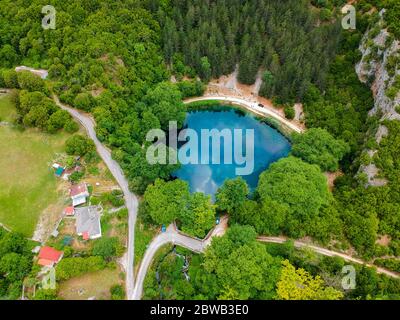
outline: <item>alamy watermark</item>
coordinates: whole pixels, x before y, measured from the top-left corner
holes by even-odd
[[[45,15],[42,20],[42,28],[46,30],[49,29],[55,29],[56,27],[56,11],[54,7],[55,6],[49,5],[45,5],[47,6],[43,6],[41,12]]]
[[[184,165],[191,164],[235,164],[239,167],[235,168],[236,174],[241,176],[250,175],[254,172],[254,129],[201,129],[200,136],[197,131],[189,128],[181,130],[178,135],[177,122],[172,121],[169,123],[168,142],[167,148],[167,135],[162,129],[153,129],[148,132],[146,136],[146,141],[154,143],[148,147],[146,154],[146,158],[149,164],[177,164],[178,162]],[[179,142],[184,143],[179,149],[178,146]]]
[[[356,28],[356,10],[354,6],[349,4],[346,4],[343,8],[342,6],[341,12],[345,15],[342,19],[341,24],[343,29],[348,30],[355,30]]]
[[[344,265],[342,269],[342,274],[344,274],[344,275],[341,282],[342,288],[345,290],[354,290],[356,287],[356,271],[353,265]]]
[[[46,272],[43,277],[41,283],[42,289],[47,290],[52,290],[56,289],[56,272],[54,267],[50,267]]]

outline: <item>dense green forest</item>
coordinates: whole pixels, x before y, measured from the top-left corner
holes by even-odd
[[[342,276],[341,272],[345,263],[341,258],[323,257],[304,250],[296,250],[291,242],[281,245],[270,244],[266,245],[256,242],[256,232],[252,227],[246,226],[232,225],[224,237],[215,239],[204,255],[196,255],[184,249],[172,250],[168,248],[163,249],[156,258],[152,269],[148,272],[144,286],[144,299],[258,299],[297,300],[370,299],[399,299],[400,281],[379,275],[372,269],[357,265],[354,266],[357,273],[357,285],[355,290],[343,290],[341,283]]]
[[[207,80],[211,77],[216,77],[233,72],[238,63],[238,80],[246,84],[253,84],[261,67],[263,83],[261,94],[269,98],[277,96],[282,101],[301,99],[311,83],[323,89],[330,60],[334,54],[340,32],[332,11],[326,9],[325,14],[311,8],[308,0],[273,1],[257,0],[248,1],[232,0],[205,1],[173,0],[169,7],[152,5],[162,28],[163,50],[166,61],[177,74],[199,75],[203,79]]]
[[[61,100],[85,111],[92,112],[96,120],[98,137],[113,148],[113,156],[120,162],[130,181],[132,189],[139,193],[143,193],[147,185],[159,178],[167,179],[176,166],[150,166],[145,159],[145,151],[142,147],[146,133],[153,128],[166,128],[169,120],[175,120],[182,124],[185,116],[185,108],[181,101],[183,97],[201,95],[204,89],[202,83],[197,81],[183,81],[175,85],[165,82],[168,78],[168,72],[162,57],[159,25],[141,1],[130,0],[126,1],[51,1],[57,12],[57,26],[55,30],[44,30],[41,26],[43,1],[20,1],[2,1],[0,12],[2,19],[0,30],[2,36],[0,40],[0,66],[7,68],[21,64],[48,69],[51,85],[49,89],[39,85],[28,87],[20,85],[15,72],[6,70],[0,73],[0,84],[13,88],[35,91],[31,95],[38,95],[37,90],[48,95],[50,90],[58,94]],[[65,126],[68,131],[75,131],[73,125],[60,120],[64,115],[50,106],[45,108],[21,109],[20,119],[27,125],[32,125],[53,131]]]

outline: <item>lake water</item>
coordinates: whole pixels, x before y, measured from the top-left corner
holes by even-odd
[[[232,130],[232,136],[234,136],[233,129],[241,129],[243,133],[242,145],[243,144],[243,155],[245,151],[245,129],[254,129],[254,159],[254,169],[251,174],[242,176],[251,188],[253,189],[257,186],[259,175],[268,168],[270,164],[289,154],[291,146],[288,140],[276,130],[267,125],[256,120],[254,116],[250,114],[244,114],[234,109],[227,107],[226,111],[196,111],[188,113],[185,122],[185,127],[195,130],[198,134],[200,145],[201,141],[201,129],[217,129],[219,130],[228,129]],[[234,160],[234,154],[235,150],[232,150],[233,163],[224,165],[223,156],[220,164],[185,164],[172,175],[189,183],[191,192],[202,192],[214,196],[218,189],[225,180],[237,177],[237,168],[242,168],[246,165],[238,165]],[[224,155],[224,146],[221,141],[220,153]],[[199,145],[199,159],[201,159],[201,149]]]

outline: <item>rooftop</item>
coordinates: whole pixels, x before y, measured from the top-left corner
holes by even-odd
[[[101,236],[101,232],[100,215],[99,210],[97,206],[89,206],[91,207],[75,208],[76,224],[76,230],[77,234],[82,235],[86,238],[92,238],[90,239],[96,238]]]
[[[80,183],[82,184],[73,185],[71,186],[70,191],[70,196],[73,197],[83,194],[87,194],[88,196],[88,192],[87,185],[84,183]]]
[[[63,254],[63,252],[47,246],[45,246],[40,249],[39,256],[38,255],[39,260],[38,262],[40,265],[47,266],[51,265],[58,262],[61,258]]]

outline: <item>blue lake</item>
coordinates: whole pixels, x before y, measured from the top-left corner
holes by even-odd
[[[186,127],[194,130],[198,134],[199,144],[202,142],[201,135],[202,129],[215,129],[219,130],[228,129],[232,131],[232,137],[234,137],[234,129],[239,129],[243,131],[242,144],[243,148],[241,154],[245,156],[246,146],[246,142],[245,135],[246,129],[253,129],[254,135],[249,137],[254,143],[254,152],[249,152],[255,156],[250,158],[252,162],[254,159],[254,169],[250,175],[241,175],[252,189],[257,186],[259,175],[268,168],[270,164],[289,154],[291,146],[288,140],[276,130],[265,124],[260,122],[252,114],[244,114],[234,109],[227,107],[226,111],[196,111],[188,113],[185,122]],[[222,158],[220,164],[199,164],[184,164],[172,175],[189,183],[191,192],[202,192],[214,196],[218,189],[225,180],[237,177],[237,169],[245,167],[245,164],[237,164],[234,153],[238,150],[232,147],[232,164],[224,164],[224,143],[221,141],[220,151]],[[208,152],[213,153],[211,139],[210,140],[210,147]],[[199,160],[201,156],[201,146],[198,146]]]

